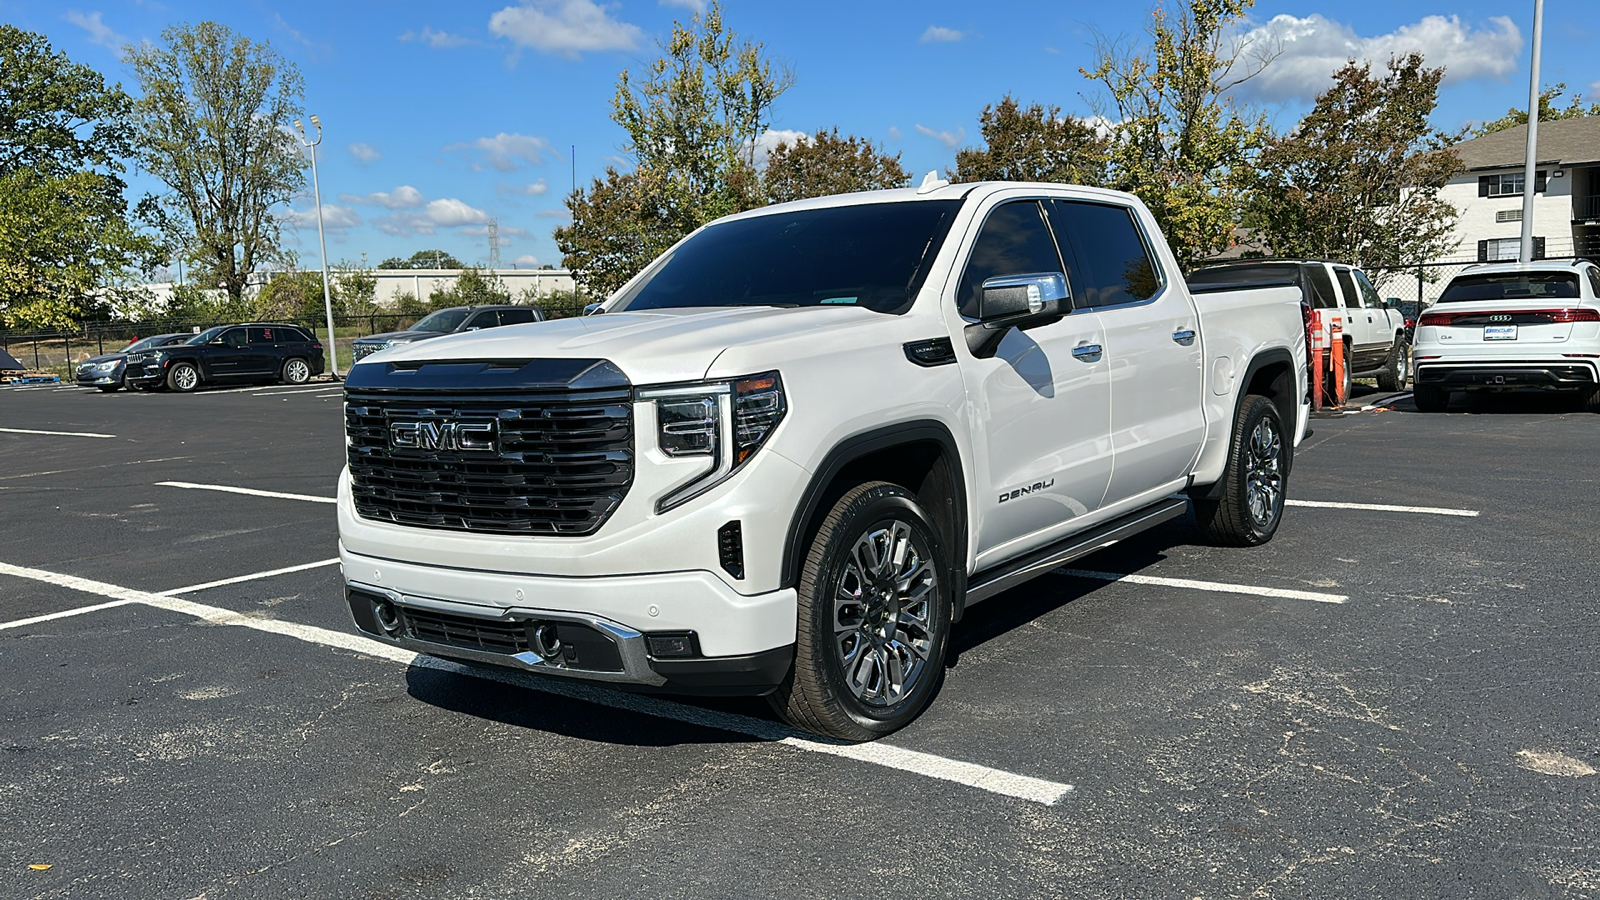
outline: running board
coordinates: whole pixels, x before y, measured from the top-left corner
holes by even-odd
[[[1187,497],[1172,496],[1113,520],[1087,533],[1077,534],[976,574],[969,579],[964,606],[969,607],[1050,571],[1064,564],[1184,514],[1188,505]]]

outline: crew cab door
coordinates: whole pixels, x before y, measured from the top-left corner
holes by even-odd
[[[1097,313],[1075,309],[1052,324],[1007,333],[991,358],[972,357],[959,330],[955,337],[971,409],[974,445],[978,454],[979,565],[1015,554],[1047,541],[1071,520],[1100,508],[1111,477],[1110,390],[1103,350],[1105,339]],[[990,209],[969,250],[953,299],[966,323],[975,322],[982,283],[995,277],[1065,271],[1039,200],[1005,202]]]
[[[1051,225],[1067,256],[1076,301],[1097,311],[1105,334],[1105,360],[1110,376],[1110,433],[1115,467],[1104,503],[1110,505],[1187,477],[1205,439],[1203,356],[1197,312],[1180,276],[1164,271],[1130,207],[1098,202],[1055,200],[1048,206]]]

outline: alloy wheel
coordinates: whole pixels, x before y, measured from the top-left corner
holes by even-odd
[[[1252,432],[1248,444],[1245,493],[1250,516],[1257,527],[1265,528],[1271,525],[1281,509],[1284,481],[1282,467],[1282,439],[1274,420],[1267,416],[1261,416]]]
[[[833,627],[835,648],[845,683],[862,704],[878,708],[892,706],[911,694],[928,675],[930,655],[934,646],[933,624],[938,593],[932,553],[918,541],[910,524],[898,519],[876,524],[859,537],[849,552],[835,586]]]

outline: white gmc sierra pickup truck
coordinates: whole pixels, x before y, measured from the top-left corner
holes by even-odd
[[[1212,541],[1247,546],[1269,541],[1280,522],[1293,453],[1309,419],[1304,328],[1298,287],[1189,290],[1149,211],[1130,194],[1060,185],[928,182],[921,188],[835,196],[754,210],[707,224],[655,260],[592,315],[448,337],[379,352],[353,365],[346,381],[348,465],[337,486],[340,554],[352,618],[366,636],[432,655],[664,692],[764,694],[794,726],[845,739],[873,739],[911,721],[940,686],[952,630],[967,608],[1109,543],[1193,509]]]

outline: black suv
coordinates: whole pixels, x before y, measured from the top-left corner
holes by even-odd
[[[358,361],[371,354],[390,347],[450,334],[508,325],[544,321],[546,317],[540,308],[532,306],[494,305],[444,308],[431,313],[419,321],[409,330],[373,335],[358,339],[353,345],[353,359]]]
[[[276,323],[247,323],[215,327],[195,335],[185,342],[131,354],[126,362],[125,383],[136,389],[168,388],[180,392],[189,392],[204,384],[282,381],[289,384],[302,384],[324,371],[324,348],[313,334],[299,326]]]

